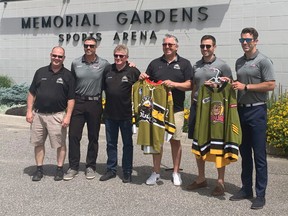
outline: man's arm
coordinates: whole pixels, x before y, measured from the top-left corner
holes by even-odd
[[[163,85],[167,85],[165,86],[172,88],[177,88],[179,90],[184,91],[188,91],[192,89],[192,87],[191,80],[187,80],[184,82],[174,82],[170,80],[166,80],[162,82],[165,84]]]
[[[68,99],[66,113],[62,122],[62,126],[64,127],[68,127],[70,123],[71,118],[73,109],[74,109],[75,101],[74,99],[70,99],[69,101]]]
[[[256,84],[245,84],[241,83],[238,81],[232,83],[233,88],[239,90],[255,91],[258,92],[265,92],[274,90],[275,86],[275,82],[274,80],[272,81],[267,81]],[[246,90],[245,88],[246,86]]]
[[[35,100],[35,96],[33,95],[29,92],[28,91],[27,100],[27,109],[26,116],[26,120],[28,123],[32,123],[33,121],[33,105]]]

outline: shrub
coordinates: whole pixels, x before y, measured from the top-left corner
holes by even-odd
[[[10,88],[13,84],[13,80],[7,76],[0,75],[0,88]]]
[[[0,88],[0,104],[5,105],[11,106],[14,105],[22,105],[26,104],[27,94],[29,88],[26,84],[22,84],[18,85],[16,84],[9,88]]]
[[[268,145],[278,148],[282,150],[284,154],[288,154],[288,93],[286,92],[287,93],[282,93],[278,98],[278,99],[271,104],[268,110],[267,137],[267,141]]]

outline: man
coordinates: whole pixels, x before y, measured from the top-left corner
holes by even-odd
[[[78,174],[80,158],[80,142],[82,135],[84,124],[87,123],[88,137],[89,142],[88,145],[86,159],[86,169],[85,173],[87,179],[91,179],[95,178],[96,160],[98,153],[98,140],[101,121],[102,111],[101,95],[102,93],[102,77],[104,69],[109,64],[107,60],[103,59],[96,55],[96,50],[97,42],[95,38],[91,37],[87,37],[84,41],[84,55],[73,60],[71,68],[71,72],[75,77],[76,86],[75,107],[73,111],[69,131],[69,169],[64,177],[64,180],[71,180]]]
[[[217,75],[217,71],[220,72],[219,76],[232,78],[232,72],[230,67],[223,60],[215,56],[216,44],[216,40],[214,36],[210,35],[205,35],[201,38],[200,51],[201,49],[202,59],[197,61],[193,67],[193,90],[191,96],[191,102],[188,132],[188,137],[192,140],[194,131],[196,118],[196,112],[198,92],[200,88],[203,84],[209,84],[208,80]],[[198,170],[198,175],[195,181],[191,184],[187,186],[186,190],[193,190],[208,186],[205,175],[205,161],[201,158],[196,157],[197,166]],[[221,167],[222,168],[217,168],[218,174],[218,179],[217,184],[215,188],[212,192],[212,195],[217,196],[224,195],[224,182],[225,166]]]
[[[40,181],[43,176],[43,162],[45,154],[45,146],[44,146],[47,136],[49,136],[51,147],[57,149],[57,168],[54,179],[55,181],[59,181],[63,179],[63,165],[66,154],[66,142],[67,128],[69,125],[71,116],[75,101],[74,99],[75,95],[74,78],[69,70],[64,67],[63,62],[65,58],[65,50],[61,47],[57,46],[52,49],[50,55],[51,63],[47,66],[38,69],[35,74],[27,96],[27,108],[26,121],[31,124],[31,143],[34,145],[35,157],[37,168],[36,172],[33,174],[32,181]]]
[[[253,201],[251,207],[253,209],[261,209],[266,204],[265,195],[268,178],[267,168],[266,149],[267,110],[266,101],[268,97],[268,91],[272,91],[275,87],[275,74],[272,61],[261,53],[256,47],[258,42],[258,33],[256,29],[252,28],[244,28],[241,33],[240,43],[245,54],[236,61],[236,68],[237,80],[232,84],[234,89],[238,90],[238,110],[243,134],[242,143],[240,146],[240,152],[242,159],[242,172],[241,174],[242,186],[241,190],[230,198],[230,200],[234,201],[253,198],[252,182],[253,178],[253,157],[254,159],[256,174],[256,182],[255,186],[256,192],[256,197]]]
[[[148,66],[146,73],[141,73],[140,78],[141,79],[149,78],[153,80],[162,80],[164,85],[172,88],[173,101],[174,105],[174,110],[176,129],[175,133],[170,141],[172,153],[173,165],[173,169],[172,180],[175,186],[180,186],[182,183],[181,176],[179,170],[181,159],[182,150],[180,141],[181,139],[183,123],[184,123],[184,109],[185,91],[191,90],[191,81],[192,67],[190,63],[187,59],[181,57],[177,54],[178,48],[178,40],[174,35],[166,34],[163,40],[162,46],[164,54],[160,57],[152,61]],[[153,154],[153,172],[146,182],[147,185],[153,185],[160,180],[160,168],[163,149],[161,146],[161,150],[160,154]]]
[[[134,67],[130,67],[128,63],[129,52],[126,45],[118,45],[114,50],[114,64],[107,66],[104,71],[103,78],[103,89],[105,90],[106,102],[104,112],[106,134],[107,146],[107,170],[105,174],[101,176],[100,181],[105,181],[110,179],[116,177],[117,167],[117,152],[118,134],[120,128],[123,145],[122,161],[123,177],[123,183],[127,183],[132,181],[131,175],[132,171],[133,155],[132,125],[132,110],[131,99],[132,85],[139,79],[140,71]]]

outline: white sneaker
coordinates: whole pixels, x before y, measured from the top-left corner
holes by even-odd
[[[173,172],[172,177],[173,184],[176,186],[180,186],[182,183],[182,181],[180,173]]]
[[[158,174],[155,172],[153,172],[150,177],[146,180],[146,184],[149,185],[155,185],[160,179],[160,174]]]

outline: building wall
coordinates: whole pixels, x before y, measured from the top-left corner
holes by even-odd
[[[275,65],[277,84],[281,83],[286,89],[288,88],[287,77],[288,70],[284,65],[288,58],[288,24],[288,1],[284,0],[192,0],[173,1],[169,0],[71,0],[28,0],[26,1],[16,1],[4,3],[0,2],[0,74],[12,77],[15,82],[30,84],[35,70],[49,63],[49,54],[53,46],[61,44],[66,50],[65,66],[69,68],[72,60],[84,53],[81,38],[78,42],[74,40],[59,42],[59,34],[63,34],[65,39],[69,35],[79,34],[100,33],[102,38],[97,49],[97,54],[113,63],[113,48],[119,43],[126,43],[130,50],[130,60],[134,62],[140,70],[144,71],[151,60],[163,54],[161,45],[163,36],[167,33],[173,34],[179,38],[179,54],[189,59],[192,64],[201,57],[199,46],[200,38],[205,34],[213,34],[217,40],[217,46],[216,55],[226,61],[234,71],[235,60],[244,54],[238,41],[242,27],[255,27],[259,33],[258,49],[271,58]],[[75,18],[77,14],[79,19],[78,26],[74,23],[69,26],[41,28],[41,17],[54,17],[59,16],[64,18],[68,16]],[[38,28],[22,29],[22,17],[26,20],[30,18],[36,18]],[[91,21],[95,14],[97,25],[80,25],[81,19],[85,13]],[[129,20],[127,24],[121,26],[117,21],[117,15],[121,12],[126,13]],[[192,21],[186,20],[182,21],[183,8],[188,11],[192,9]],[[165,20],[160,23],[155,22],[157,9],[165,13]],[[151,12],[151,23],[144,23],[144,11]],[[200,21],[206,16],[198,12],[199,7],[205,7],[208,19]],[[139,19],[130,24],[132,16],[136,10]],[[148,39],[144,41],[140,39],[141,32],[147,33]],[[120,40],[113,40],[116,32],[119,34]],[[124,32],[128,34],[128,40],[122,40]],[[149,39],[153,31],[157,38]],[[136,35],[135,40],[131,40],[132,34]],[[173,14],[171,19],[169,13]]]

